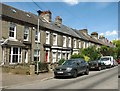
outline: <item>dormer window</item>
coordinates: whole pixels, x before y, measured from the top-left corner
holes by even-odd
[[[30,18],[31,17],[28,13],[27,16],[28,17]]]
[[[16,13],[17,11],[15,9],[11,9],[13,13]]]
[[[9,37],[12,38],[16,39],[16,24],[11,22],[10,24],[9,33]]]

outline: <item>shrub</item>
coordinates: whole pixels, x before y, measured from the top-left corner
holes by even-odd
[[[70,56],[72,57],[70,58],[83,58],[85,57],[79,54],[74,54]]]

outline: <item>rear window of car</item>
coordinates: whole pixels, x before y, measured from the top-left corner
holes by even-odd
[[[110,59],[111,58],[102,58],[99,60],[104,61],[106,61]]]

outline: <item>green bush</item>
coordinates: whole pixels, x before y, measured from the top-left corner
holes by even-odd
[[[83,58],[85,57],[79,54],[74,54],[70,56],[72,57],[70,58]]]

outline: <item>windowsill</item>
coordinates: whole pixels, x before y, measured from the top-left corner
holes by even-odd
[[[30,41],[28,40],[22,40],[25,41]]]
[[[53,46],[59,46],[57,44],[53,44]]]
[[[35,43],[40,43],[40,41],[35,41]]]

